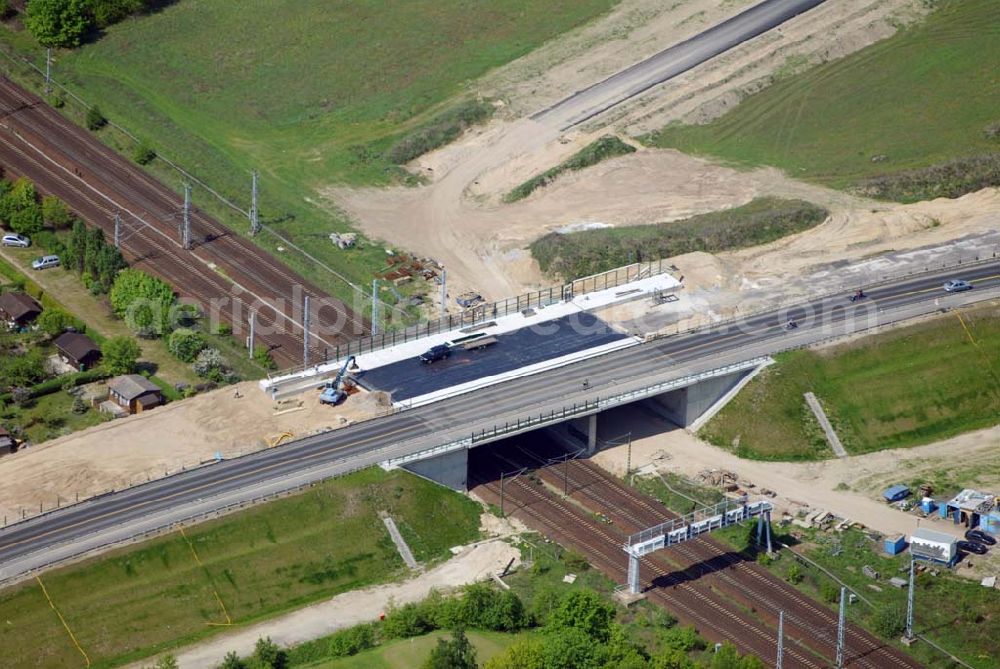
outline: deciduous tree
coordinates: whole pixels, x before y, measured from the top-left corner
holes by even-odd
[[[129,268],[120,271],[115,279],[109,295],[113,309],[134,331],[145,336],[156,336],[168,332],[170,321],[170,310],[174,300],[173,290],[164,282],[139,270]]]
[[[45,47],[69,47],[78,46],[88,26],[87,0],[30,0],[27,4],[25,22],[25,26],[40,44]]]
[[[476,650],[469,641],[462,628],[458,628],[453,632],[451,640],[439,639],[436,646],[431,652],[422,665],[422,669],[477,669]]]
[[[101,347],[104,367],[111,375],[127,374],[133,372],[141,350],[138,343],[133,338],[126,336],[118,336],[107,339]]]
[[[41,208],[44,221],[55,228],[60,229],[69,227],[72,223],[73,219],[68,207],[61,199],[55,196],[47,196],[42,199]]]
[[[36,323],[41,330],[51,337],[55,337],[63,333],[67,327],[74,325],[75,319],[69,314],[63,310],[56,308],[48,308],[43,311],[41,315],[37,318]]]

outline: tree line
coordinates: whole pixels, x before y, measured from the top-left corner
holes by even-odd
[[[678,626],[670,615],[658,610],[643,641],[618,620],[616,606],[595,592],[581,587],[563,591],[543,589],[535,593],[528,608],[516,593],[502,591],[485,584],[473,584],[451,598],[436,592],[423,601],[392,607],[380,622],[361,624],[288,649],[281,649],[269,638],[259,640],[252,654],[245,658],[229,652],[218,669],[290,669],[314,665],[330,658],[351,656],[392,640],[421,636],[437,630],[451,630],[451,636],[440,638],[418,667],[425,669],[761,669],[765,666],[756,656],[741,656],[735,647],[726,643],[710,654],[707,643],[693,628]],[[480,664],[477,651],[465,632],[470,629],[512,633],[526,632],[500,653]],[[157,664],[156,669],[172,669],[173,658],[166,657]]]
[[[155,0],[28,0],[24,24],[28,30],[42,47],[63,48],[79,46],[90,32],[106,28],[132,15],[146,11],[155,4]]]

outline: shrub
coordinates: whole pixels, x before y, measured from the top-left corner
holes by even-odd
[[[128,374],[134,371],[136,362],[141,352],[138,343],[133,338],[126,336],[117,336],[106,340],[101,347],[104,367],[110,375]]]
[[[107,123],[107,119],[96,105],[93,105],[88,111],[86,115],[86,125],[90,131],[95,131],[102,129]]]
[[[139,270],[129,268],[118,272],[109,295],[112,307],[117,315],[126,321],[130,328],[142,335],[149,336],[164,334],[169,330],[171,310],[174,300],[173,290],[163,281]]]
[[[133,158],[135,162],[141,165],[147,165],[155,159],[156,153],[149,145],[144,142],[140,142],[135,149],[133,153]]]
[[[264,346],[255,346],[253,354],[253,360],[265,370],[270,371],[277,369],[277,365],[271,356],[269,349]]]
[[[500,591],[485,584],[474,584],[466,587],[454,610],[453,618],[447,626],[460,625],[464,627],[496,631],[515,631],[525,628],[529,622],[529,618],[520,600],[514,592]]]
[[[56,196],[47,196],[42,199],[41,206],[42,215],[45,222],[57,229],[69,227],[73,220],[72,216],[66,203]]]
[[[231,380],[231,373],[220,351],[214,348],[205,348],[198,353],[192,367],[196,374],[200,376],[216,383],[226,382]]]
[[[329,654],[338,657],[350,656],[375,646],[375,640],[374,627],[369,624],[362,624],[341,631],[333,635],[329,640]]]
[[[968,193],[991,187],[1000,186],[1000,152],[958,159],[925,168],[875,176],[861,181],[853,189],[864,196],[903,202],[910,202],[938,198],[956,198]]]
[[[429,123],[402,139],[389,149],[387,156],[392,163],[403,164],[452,141],[471,125],[482,123],[493,114],[493,106],[487,102],[470,100],[451,110],[447,111],[432,119]]]
[[[823,600],[828,603],[836,603],[839,601],[840,589],[836,584],[825,579],[820,586],[820,594]]]
[[[873,627],[878,634],[885,638],[892,638],[897,637],[902,634],[905,629],[905,612],[899,607],[890,605],[884,606],[876,611],[873,618]]]
[[[425,608],[415,603],[409,603],[399,607],[392,607],[386,615],[381,628],[382,636],[386,639],[415,637],[428,633],[434,629],[433,623],[427,614]]]
[[[701,650],[707,647],[706,641],[700,636],[695,628],[687,626],[669,628],[660,634],[659,639],[664,647],[685,652],[696,650]]]
[[[189,363],[194,362],[198,355],[207,345],[201,334],[193,330],[186,328],[179,328],[170,335],[168,344],[168,348],[172,354],[182,361]]]
[[[132,14],[138,13],[145,8],[146,0],[89,0],[94,23],[99,28],[104,28],[120,21]]]
[[[609,158],[635,153],[635,148],[613,135],[604,135],[581,150],[559,165],[544,172],[521,184],[504,196],[504,202],[512,202],[525,198],[535,190],[551,183],[560,175],[567,171],[577,171],[596,164]]]
[[[557,628],[574,628],[582,631],[592,638],[599,641],[606,641],[609,636],[611,624],[615,614],[614,606],[607,602],[603,601],[597,593],[587,590],[573,590],[566,594],[552,613],[549,619],[549,626]]]
[[[548,233],[531,244],[531,252],[544,272],[568,278],[585,276],[620,267],[632,262],[668,257],[694,251],[717,252],[765,243],[811,228],[827,218],[827,210],[807,202],[774,198],[759,198],[741,207],[697,216],[685,220],[649,225],[627,226],[569,233]]]
[[[67,327],[75,326],[75,319],[68,313],[60,309],[50,308],[43,311],[41,315],[37,318],[36,323],[43,332],[52,337],[56,337],[65,331]]]
[[[65,255],[66,247],[58,237],[50,231],[46,230],[40,230],[33,237],[33,243],[47,251],[61,256]]]
[[[43,227],[43,219],[41,207],[33,202],[31,205],[14,212],[10,217],[10,226],[13,231],[25,235],[33,235],[41,231]]]

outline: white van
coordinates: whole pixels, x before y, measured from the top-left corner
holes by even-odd
[[[39,270],[59,266],[60,260],[57,255],[46,255],[37,259],[32,262],[32,269]]]

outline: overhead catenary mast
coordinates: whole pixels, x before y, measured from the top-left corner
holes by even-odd
[[[259,178],[257,170],[252,170],[252,182],[251,205],[248,215],[250,223],[250,232],[253,237],[259,233],[261,228],[259,220],[258,195],[258,180]]]
[[[184,249],[191,249],[191,243],[190,213],[191,207],[191,187],[189,183],[184,183],[184,203],[182,223],[181,238],[182,245]]]

